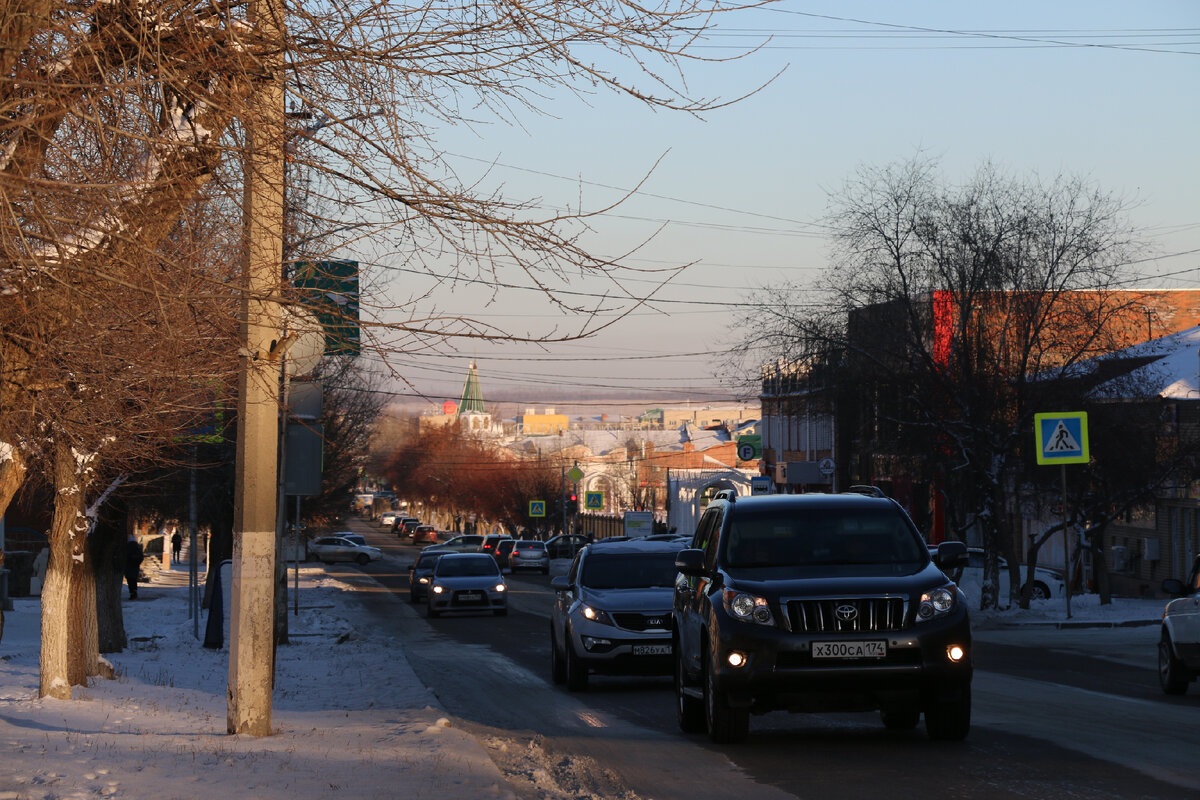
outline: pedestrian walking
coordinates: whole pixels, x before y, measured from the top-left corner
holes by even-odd
[[[171,537],[172,555],[172,559],[174,563],[178,563],[181,559],[182,536],[177,529]]]
[[[126,545],[124,571],[129,590],[129,599],[137,599],[138,581],[140,575],[140,567],[144,557],[143,549],[135,534],[130,533],[127,540]]]

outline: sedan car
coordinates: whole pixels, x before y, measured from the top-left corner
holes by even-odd
[[[592,541],[591,537],[579,534],[563,534],[551,538],[546,541],[547,552],[550,559],[573,558],[577,552]]]
[[[432,547],[423,549],[409,569],[410,603],[417,603],[427,598],[428,588],[432,578],[434,567],[440,557],[450,551]]]
[[[683,546],[677,542],[630,540],[617,542],[603,541],[589,545],[578,553],[566,576],[555,576],[550,583],[556,594],[550,620],[551,670],[554,683],[566,683],[570,691],[586,690],[590,672],[610,674],[669,674],[672,670],[672,609],[677,571],[674,559]]]
[[[340,536],[328,536],[319,538],[308,544],[308,551],[309,557],[327,563],[338,561],[353,561],[361,565],[365,565],[371,561],[382,558],[382,551],[378,548],[364,544],[360,544]]]
[[[509,557],[516,542],[516,539],[508,538],[498,543],[493,553],[493,556],[502,570],[509,567]]]
[[[507,586],[496,562],[490,555],[479,553],[462,553],[446,552],[437,559],[429,584],[427,610],[429,618],[434,618],[449,612],[491,612],[498,616],[507,615]]]
[[[1166,695],[1181,695],[1186,693],[1189,684],[1200,676],[1200,556],[1196,556],[1186,583],[1175,579],[1163,580],[1162,587],[1164,592],[1177,597],[1168,603],[1163,613],[1158,653],[1160,684]]]
[[[977,597],[982,585],[984,570],[984,552],[982,548],[968,548],[968,562],[966,566],[947,574],[969,594]],[[1031,599],[1036,600],[1044,600],[1065,595],[1065,584],[1062,572],[1053,568],[1037,567],[1032,586]],[[1006,559],[999,558],[999,597],[1003,605],[1008,603],[1010,580]],[[1023,564],[1020,568],[1022,578],[1026,578],[1026,568]],[[930,547],[931,553],[936,553],[936,547]]]
[[[412,532],[412,543],[417,544],[436,544],[438,541],[438,536],[436,528],[431,525],[420,525]]]
[[[479,552],[483,542],[484,537],[481,535],[458,535],[438,545],[458,552]]]
[[[536,570],[544,574],[549,574],[549,559],[546,548],[546,543],[534,540],[516,540],[508,557],[508,566],[514,572],[523,569]]]
[[[398,515],[397,512],[391,511],[382,513],[378,520],[379,525],[386,528],[390,528],[394,523]]]

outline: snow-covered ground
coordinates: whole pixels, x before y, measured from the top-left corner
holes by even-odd
[[[304,565],[300,570],[301,612],[290,617],[292,644],[278,649],[273,719],[276,734],[267,738],[226,734],[228,651],[206,649],[193,637],[193,622],[188,618],[186,574],[181,566],[155,573],[136,601],[123,600],[130,649],[108,656],[118,675],[116,680],[96,679],[67,702],[37,698],[39,599],[15,598],[0,645],[0,800],[59,800],[105,796],[135,798],[251,797],[262,800],[344,796],[358,799],[403,797],[472,800],[513,797],[512,788],[487,754],[497,743],[477,741],[455,726],[409,667],[402,642],[378,630],[362,615],[353,587],[332,577],[320,565]],[[1111,606],[1100,606],[1094,596],[1073,597],[1068,621],[1062,597],[1038,603],[1030,611],[974,612],[976,628],[1034,625],[1151,623],[1159,618],[1165,601],[1119,599]],[[530,779],[540,797],[571,798],[548,781]],[[553,769],[530,752],[527,772],[545,777]],[[969,598],[977,603],[978,587],[965,586]]]

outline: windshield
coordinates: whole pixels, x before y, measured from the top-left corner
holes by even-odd
[[[628,589],[662,587],[673,587],[678,572],[675,566],[675,554],[670,552],[647,554],[624,553],[620,554],[593,554],[584,561],[580,581],[580,585],[593,589]]]
[[[419,557],[416,567],[427,568],[431,567],[445,553],[439,552],[423,554]]]
[[[779,512],[739,514],[731,523],[725,546],[725,563],[731,567],[899,564],[921,565],[929,558],[927,548],[900,513],[893,509],[826,508],[797,510],[782,516]]]
[[[481,558],[447,558],[439,560],[436,570],[437,577],[478,577],[499,575],[498,568],[494,560],[489,555]]]

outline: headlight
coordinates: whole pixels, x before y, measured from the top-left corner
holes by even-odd
[[[431,590],[436,594],[440,594],[444,592],[444,588],[440,585],[434,585]]]
[[[611,618],[607,612],[584,604],[580,606],[580,613],[588,620],[607,625],[615,625]]]
[[[916,617],[917,622],[932,620],[949,614],[955,609],[957,598],[955,587],[951,585],[941,587],[922,594]]]
[[[428,584],[429,582],[429,578],[427,577],[422,577],[418,579],[418,583],[423,584]]]
[[[502,584],[498,584],[493,588],[497,592],[502,592],[506,591],[506,585],[501,583]]]
[[[723,593],[723,599],[726,610],[735,618],[742,621],[765,625],[775,625],[768,601],[764,598],[730,589],[726,589]]]

